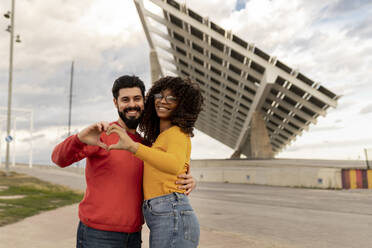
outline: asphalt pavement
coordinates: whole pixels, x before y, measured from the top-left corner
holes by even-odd
[[[201,238],[199,247],[204,248],[240,247],[255,248],[335,248],[372,247],[372,237],[371,233],[372,223],[372,190],[328,190],[273,187],[243,184],[205,183],[199,183],[190,197],[191,202],[198,216],[201,227]],[[0,228],[0,248],[11,247],[21,248],[26,247],[36,248],[51,247],[59,248],[66,247],[75,247],[76,230],[78,221],[77,212],[77,204],[39,214]],[[44,180],[68,186],[72,188],[84,190],[85,182],[83,171],[79,168],[62,169],[54,167],[35,167],[31,169],[18,165],[14,170],[22,173],[26,173]],[[148,229],[144,224],[143,235],[143,248],[148,247]]]

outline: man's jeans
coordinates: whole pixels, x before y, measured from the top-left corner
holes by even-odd
[[[199,223],[186,195],[177,193],[170,194],[143,201],[143,213],[147,224],[150,230],[150,248],[170,248],[174,247],[181,248],[196,248],[199,242],[200,230]]]
[[[80,222],[78,227],[77,236],[77,242],[76,247],[79,248],[141,248],[141,232],[132,233],[128,233],[105,231],[99,230],[91,228],[87,226]]]

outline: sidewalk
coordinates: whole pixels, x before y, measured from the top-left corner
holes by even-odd
[[[77,216],[77,204],[64,207],[27,218],[19,222],[6,226],[0,227],[0,248],[20,248],[33,247],[37,248],[64,247],[74,247],[75,242],[77,225],[78,221]]]
[[[19,222],[6,226],[0,227],[0,248],[64,248],[75,247],[76,243],[76,232],[78,221],[77,214],[78,204],[74,204],[27,218]],[[220,233],[202,228],[201,233],[201,241],[199,247],[206,248],[239,247],[247,247],[247,242],[240,239],[237,235],[226,233]],[[148,242],[149,232],[147,226],[144,224],[142,235],[143,244],[142,245],[143,248],[148,248]],[[251,242],[251,247],[262,247],[252,242]]]
[[[38,215],[27,218],[19,222],[6,226],[0,227],[0,248],[60,248],[75,247],[76,243],[76,233],[78,222],[77,211],[78,213],[78,204],[67,206],[54,210],[45,212]],[[142,248],[147,248],[148,231],[147,227],[144,228],[142,238],[144,242]]]

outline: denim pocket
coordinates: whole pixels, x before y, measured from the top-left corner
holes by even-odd
[[[199,240],[200,233],[200,229],[198,221],[196,216],[193,210],[186,210],[180,212],[181,214],[183,224],[184,232],[184,238],[197,244],[198,244]]]
[[[162,216],[170,216],[174,215],[174,214],[171,202],[165,201],[163,202],[157,202],[154,204],[149,203],[149,210],[153,215]]]

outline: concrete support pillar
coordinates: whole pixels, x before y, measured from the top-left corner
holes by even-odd
[[[153,83],[159,79],[162,75],[162,74],[158,58],[157,53],[155,49],[151,49],[150,54],[150,61],[151,73],[151,77],[152,83]]]
[[[231,156],[230,159],[240,159],[241,155],[241,151],[240,150],[236,150]]]
[[[243,138],[247,141],[240,146],[240,149],[236,149],[230,158],[233,159],[239,159],[243,152],[249,159],[270,159],[274,157],[274,152],[273,152],[265,122],[262,113],[258,111],[253,111],[252,117],[249,130],[247,132],[247,137]]]
[[[252,117],[250,133],[251,154],[251,158],[264,159],[269,159],[274,157],[274,153],[273,152],[272,147],[264,119],[262,113],[258,111],[255,111]]]

